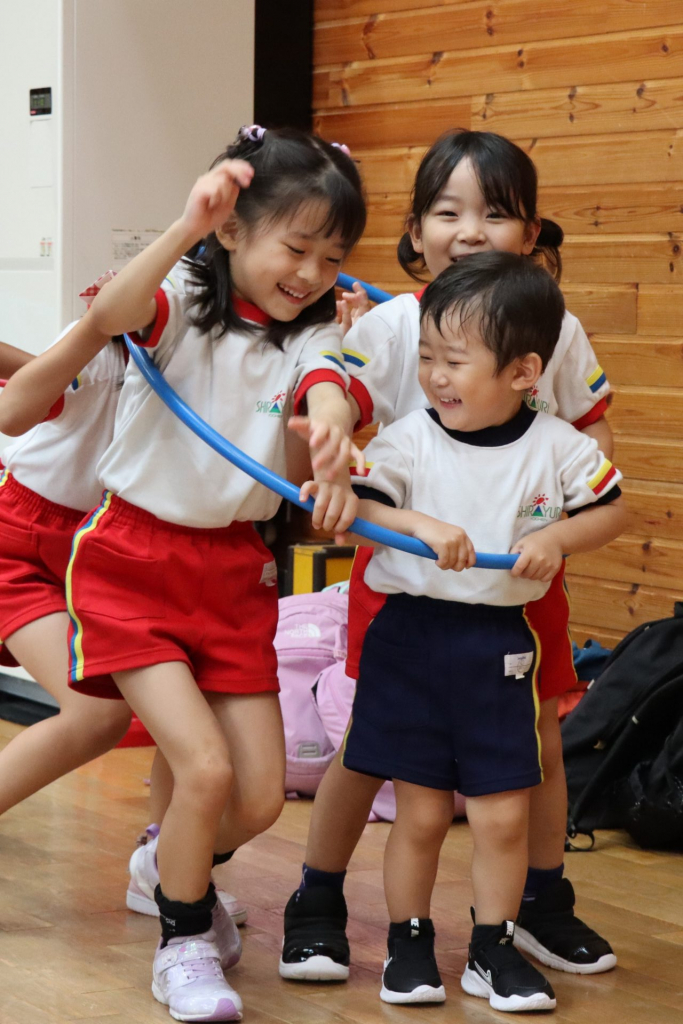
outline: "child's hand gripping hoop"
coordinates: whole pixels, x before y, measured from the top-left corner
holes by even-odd
[[[146,352],[124,335],[131,357],[147,382],[158,396],[183,423],[207,444],[231,463],[262,484],[292,503],[312,513],[314,505],[312,497],[304,502],[300,501],[298,488],[239,449],[221,435],[188,406],[166,381]],[[423,557],[435,560],[437,556],[434,551],[421,541],[381,527],[358,518],[349,526],[349,531],[381,544]],[[519,555],[476,553],[475,567],[510,570]]]

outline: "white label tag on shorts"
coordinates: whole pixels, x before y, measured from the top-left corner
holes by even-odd
[[[505,655],[505,676],[514,676],[518,679],[522,679],[530,668],[533,662],[533,652],[528,653],[510,654]]]
[[[268,586],[274,586],[277,582],[277,570],[276,563],[274,560],[264,565],[259,583],[264,583]]]

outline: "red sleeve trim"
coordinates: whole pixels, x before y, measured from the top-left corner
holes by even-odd
[[[130,332],[131,339],[137,346],[148,348],[154,348],[159,342],[169,319],[169,306],[167,296],[163,288],[159,288],[154,297],[157,309],[156,314],[151,333],[148,339],[143,340],[137,332]]]
[[[294,396],[294,415],[299,415],[305,395],[310,388],[315,385],[324,382],[330,382],[338,385],[345,392],[345,387],[343,379],[336,373],[332,370],[318,369],[308,373],[303,379],[298,388]]]
[[[354,426],[354,432],[358,431],[373,422],[374,414],[374,407],[372,399],[365,385],[357,378],[351,376],[350,380],[349,391],[351,395],[355,400],[358,405],[360,412],[360,419]]]
[[[65,396],[61,395],[53,405],[48,413],[42,422],[46,422],[58,418],[64,410],[65,402]]]
[[[608,407],[607,395],[596,403],[589,412],[571,424],[579,431],[594,423],[606,414]]]

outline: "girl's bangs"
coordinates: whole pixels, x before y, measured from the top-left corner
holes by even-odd
[[[526,222],[535,216],[535,209],[528,210],[524,201],[524,188],[516,162],[500,158],[503,155],[484,152],[470,154],[470,156],[479,184],[487,204],[490,208],[503,211],[512,218]]]

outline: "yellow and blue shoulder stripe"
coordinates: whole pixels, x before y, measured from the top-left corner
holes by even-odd
[[[592,373],[586,378],[586,382],[592,393],[594,393],[598,391],[606,381],[606,375],[601,366],[599,364]]]

